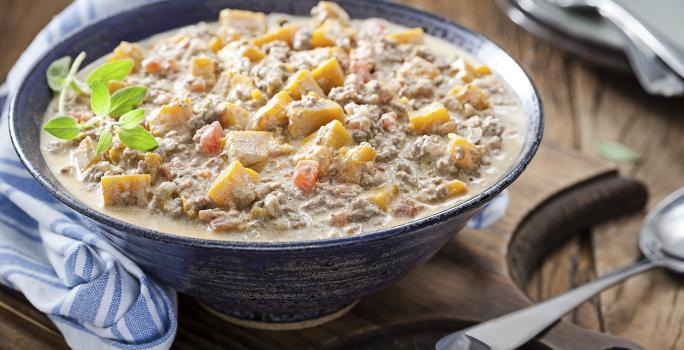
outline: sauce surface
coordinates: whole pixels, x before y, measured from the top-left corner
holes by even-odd
[[[348,21],[333,7],[318,5],[311,19],[274,13],[265,17],[264,27],[241,24],[222,11],[220,23],[201,23],[160,34],[132,46],[141,53],[136,70],[123,80],[124,85],[141,85],[149,88],[144,103],[147,127],[156,137],[160,147],[153,152],[163,160],[142,198],[117,188],[110,205],[103,205],[103,177],[151,174],[145,152],[133,151],[117,144],[85,169],[78,169],[79,146],[87,136],[97,142],[98,127],[71,141],[60,141],[43,130],[41,134],[41,150],[52,172],[75,198],[103,213],[137,225],[164,232],[198,238],[244,241],[301,241],[353,235],[397,225],[447,209],[475,195],[492,185],[513,165],[520,152],[525,124],[520,103],[497,75],[445,40],[378,19]],[[308,78],[333,57],[344,74],[342,82],[330,83],[327,75],[319,76],[312,87]],[[282,97],[283,90],[291,97],[284,105],[285,123],[259,117]],[[66,103],[70,113],[90,117],[87,98],[73,96]],[[190,115],[183,123],[169,126],[161,116],[171,106]],[[264,38],[290,27],[298,29],[294,37],[257,44],[252,38]],[[214,68],[203,72],[197,67],[197,57],[210,60]],[[216,132],[221,145],[217,151],[204,141]],[[57,102],[55,98],[46,112],[45,121],[56,116]],[[236,174],[231,191],[222,190],[227,174]],[[110,58],[102,59],[80,72],[81,77]],[[323,32],[331,42],[312,48]],[[326,108],[343,112],[341,118],[335,113],[310,114]],[[235,111],[246,111],[247,121],[242,125]],[[243,168],[258,173],[258,181],[253,182]],[[258,151],[266,137],[267,152]],[[317,172],[312,189],[308,176]],[[223,42],[217,50],[216,38]],[[444,111],[449,120],[440,119]]]

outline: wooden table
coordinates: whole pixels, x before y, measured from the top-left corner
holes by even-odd
[[[617,141],[630,147],[642,156],[642,161],[634,165],[620,167],[623,172],[646,182],[651,194],[650,206],[684,183],[684,99],[667,99],[652,97],[643,92],[634,78],[594,67],[531,35],[515,25],[499,12],[492,0],[404,0],[406,4],[444,16],[482,33],[507,50],[530,73],[542,96],[546,112],[545,138],[586,153],[594,153],[594,143],[599,140]],[[570,320],[585,327],[614,334],[636,342],[649,349],[684,349],[684,285],[679,277],[660,271],[654,271],[631,279],[605,292],[566,317]],[[618,219],[578,236],[549,257],[529,282],[528,291],[533,298],[546,298],[638,259],[637,235],[643,213]],[[4,76],[31,39],[70,0],[38,0],[28,1],[0,0],[0,78]],[[58,347],[65,347],[54,327],[36,311],[26,307],[14,293],[2,288],[0,294],[0,347],[34,348],[52,344]]]

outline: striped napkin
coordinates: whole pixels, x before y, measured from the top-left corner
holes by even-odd
[[[75,349],[169,349],[177,330],[176,295],[172,289],[156,284],[133,262],[100,236],[100,230],[89,221],[51,197],[27,172],[17,158],[9,140],[7,121],[6,94],[12,91],[37,58],[63,37],[94,20],[137,5],[158,0],[76,0],[48,24],[33,41],[10,72],[6,85],[0,86],[0,108],[4,109],[0,122],[0,284],[21,291],[36,308],[47,314],[63,334],[68,345]],[[470,227],[480,228],[495,222],[505,213],[509,196],[504,192],[491,202],[469,222]]]

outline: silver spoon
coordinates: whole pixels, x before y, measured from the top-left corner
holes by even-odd
[[[570,311],[605,289],[629,277],[656,267],[664,267],[675,272],[684,273],[684,188],[681,188],[663,200],[648,214],[640,231],[640,247],[645,258],[631,265],[615,271],[582,286],[528,307],[449,335],[440,339],[435,346],[435,350],[497,350],[514,349],[526,343]]]

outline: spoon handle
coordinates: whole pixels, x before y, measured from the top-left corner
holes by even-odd
[[[453,340],[441,343],[448,346],[439,347],[443,350],[451,349],[456,350],[459,346],[449,346],[448,343],[455,345],[460,342],[455,339],[464,335],[478,340],[494,350],[514,349],[522,345],[551,325],[567,313],[601,291],[631,276],[648,270],[659,265],[655,262],[645,259],[620,269],[579,287],[542,302],[483,323],[455,334]]]

